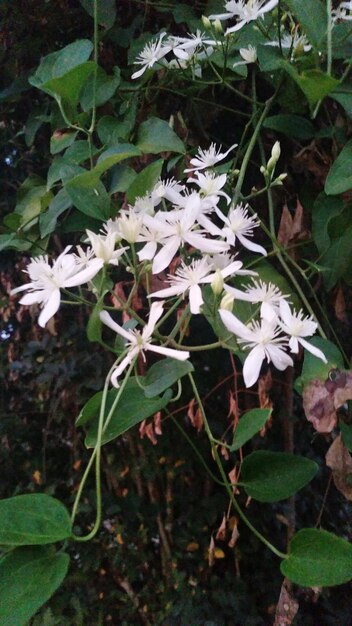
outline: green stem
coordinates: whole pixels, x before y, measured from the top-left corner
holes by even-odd
[[[287,554],[280,551],[267,540],[251,523],[243,512],[234,495],[232,487],[228,481],[219,455],[213,437],[205,412],[198,390],[193,377],[191,373],[188,374],[196,400],[201,411],[206,432],[210,441],[212,448],[212,452],[225,486],[231,501],[238,514],[242,520],[258,539],[271,550],[274,554],[280,558],[287,558]]]
[[[327,22],[327,73],[330,77],[332,69],[332,30],[333,26],[332,17],[332,0],[326,0]]]

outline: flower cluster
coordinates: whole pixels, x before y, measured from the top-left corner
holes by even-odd
[[[181,360],[189,358],[187,346],[178,349],[153,344],[157,321],[162,324],[162,315],[169,299],[189,300],[189,311],[191,315],[201,314],[204,302],[202,286],[209,284],[218,300],[219,314],[224,324],[236,337],[239,344],[250,350],[244,365],[244,379],[247,386],[253,385],[258,378],[263,360],[271,362],[281,370],[294,363],[288,352],[297,353],[300,345],[325,361],[325,356],[305,339],[315,333],[317,326],[315,321],[291,310],[286,298],[275,284],[262,282],[255,272],[244,268],[237,256],[241,249],[265,256],[266,249],[252,239],[260,223],[248,205],[234,204],[225,189],[228,182],[227,174],[218,174],[214,167],[234,150],[235,144],[225,151],[213,144],[207,150],[199,149],[185,170],[187,181],[159,180],[146,196],[140,198],[102,226],[100,233],[86,230],[88,247],[78,246],[74,253],[69,245],[51,265],[46,255],[33,259],[26,268],[31,282],[13,290],[12,294],[27,290],[20,302],[27,305],[40,304],[39,323],[43,328],[60,306],[61,290],[88,284],[92,290],[97,289],[89,282],[104,268],[123,266],[129,272],[158,274],[168,269],[167,286],[147,294],[150,304],[149,320],[141,331],[125,329],[114,321],[107,311],[101,311],[100,320],[127,342],[122,360],[117,363],[111,382],[117,387],[119,377],[138,355],[150,351]],[[237,299],[253,304],[253,316],[259,316],[247,325],[232,314],[232,305]],[[242,275],[247,283],[240,288],[230,283]]]

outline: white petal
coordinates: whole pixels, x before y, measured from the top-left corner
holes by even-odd
[[[47,298],[44,291],[35,291],[24,295],[20,300],[19,303],[25,305],[29,306],[36,303],[40,303]]]
[[[96,258],[91,260],[86,268],[80,271],[69,279],[65,280],[63,287],[74,287],[86,283],[92,279],[100,270],[104,264],[104,260]]]
[[[289,341],[289,346],[292,353],[297,354],[299,350],[299,346],[297,337],[293,336],[292,335]]]
[[[301,338],[301,337],[297,337],[298,340],[301,345],[315,356],[321,359],[324,363],[328,362],[325,356],[321,350],[312,345],[304,339]]]
[[[244,380],[246,387],[251,387],[257,380],[259,376],[262,364],[265,357],[265,352],[262,346],[258,345],[250,351],[244,363],[243,374]]]
[[[102,311],[99,316],[102,322],[117,333],[118,334],[124,338],[129,341],[133,340],[134,336],[131,332],[127,331],[122,327],[114,321],[107,311]]]
[[[186,292],[189,286],[189,285],[185,283],[185,285],[175,285],[152,293],[147,297],[155,297],[159,298],[160,297],[164,298],[173,296],[180,295]]]
[[[261,246],[257,244],[256,244],[245,237],[241,234],[240,233],[236,233],[236,235],[243,246],[250,250],[254,252],[257,252],[262,254],[267,257],[267,251]]]
[[[280,347],[276,345],[268,345],[265,347],[267,358],[269,357],[275,367],[281,371],[285,370],[289,366],[293,366],[293,361],[291,357]]]
[[[148,340],[151,336],[154,330],[156,323],[162,315],[163,311],[163,306],[164,302],[153,302],[150,309],[149,317],[147,325],[143,328],[142,335],[143,339]]]
[[[111,382],[113,386],[117,388],[119,387],[118,378],[122,373],[128,366],[132,361],[133,357],[132,352],[128,353],[118,366],[116,368],[112,374],[111,378]]]
[[[168,348],[163,346],[159,346],[152,344],[147,344],[145,347],[147,350],[166,356],[182,361],[186,360],[190,357],[190,353],[188,351],[184,351]]]
[[[50,296],[40,314],[38,320],[38,324],[43,328],[44,328],[49,319],[55,315],[59,308],[60,304],[60,289],[55,289]]]
[[[199,286],[197,285],[192,285],[190,288],[189,292],[190,310],[192,314],[199,314],[200,312],[200,308],[203,304],[204,302],[202,296],[202,292]]]
[[[155,256],[157,248],[157,243],[153,241],[149,241],[137,254],[137,255],[140,261],[149,260],[150,260]]]
[[[152,269],[152,274],[158,274],[168,266],[177,252],[180,246],[181,242],[179,236],[172,236],[169,240],[157,254],[154,258]]]
[[[260,312],[261,318],[267,320],[268,322],[272,322],[278,318],[277,313],[273,306],[270,303],[266,302],[262,302]]]
[[[141,76],[146,70],[148,66],[146,65],[136,72],[133,73],[131,77],[131,79],[135,79]]]
[[[14,295],[28,289],[35,288],[35,284],[33,283],[27,283],[15,288],[10,291],[10,295]]]
[[[280,308],[280,315],[282,320],[286,326],[290,327],[292,323],[292,312],[289,305],[285,299],[281,299],[279,304]]]
[[[247,340],[251,340],[251,334],[248,328],[234,315],[231,312],[224,309],[220,309],[219,314],[223,323],[229,331],[233,333],[239,337]]]

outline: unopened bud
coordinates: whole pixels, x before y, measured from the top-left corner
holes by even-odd
[[[221,21],[219,19],[215,19],[212,24],[215,31],[219,33],[223,33],[223,29]]]
[[[211,23],[209,19],[209,18],[204,15],[202,15],[201,19],[204,27],[207,29],[210,29],[211,27]]]
[[[224,283],[223,278],[219,269],[217,269],[215,273],[214,277],[212,281],[211,286],[213,292],[216,296],[221,294],[223,290],[223,287]]]
[[[274,169],[280,157],[281,151],[280,142],[276,141],[273,147],[271,152],[271,156],[267,164],[267,169],[270,174]]]
[[[240,171],[239,169],[235,169],[234,171],[233,169],[233,176],[237,177],[239,175]]]
[[[223,309],[232,312],[234,300],[234,297],[229,293],[225,293],[225,294],[222,299],[220,305],[220,309]]]
[[[268,174],[268,172],[266,168],[262,165],[260,168],[260,171],[264,176]]]

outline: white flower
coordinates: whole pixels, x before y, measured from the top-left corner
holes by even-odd
[[[197,48],[201,48],[204,46],[213,46],[217,44],[217,42],[213,40],[209,40],[207,36],[198,29],[195,34],[190,34],[189,37],[179,37],[173,36],[169,38],[168,43],[173,40],[174,44],[173,51],[175,56],[183,60],[188,60],[192,56],[193,56]]]
[[[231,201],[230,197],[225,192],[221,190],[227,182],[227,174],[217,175],[213,172],[207,172],[203,173],[199,171],[196,171],[195,174],[197,178],[189,177],[186,182],[192,182],[196,184],[200,189],[201,193],[206,197],[214,197],[215,204],[218,200],[218,196],[222,196],[226,198],[227,203],[228,205]]]
[[[338,20],[345,20],[347,21],[352,20],[352,4],[351,0],[350,0],[346,2],[341,2],[338,8],[337,9],[332,11],[332,17],[334,22]]]
[[[240,272],[240,268],[242,267],[242,263],[238,261],[233,261],[221,269],[214,267],[210,257],[204,257],[203,259],[197,260],[193,260],[191,264],[187,266],[184,262],[176,271],[174,276],[169,274],[168,278],[171,286],[153,293],[148,297],[169,297],[178,295],[184,295],[189,291],[190,310],[192,314],[200,314],[200,308],[204,302],[199,284],[212,284],[220,281],[223,285],[223,280],[230,276]]]
[[[282,321],[278,321],[283,331],[290,336],[289,345],[292,353],[298,353],[299,345],[300,344],[315,356],[327,363],[327,360],[323,352],[309,343],[303,338],[314,335],[317,328],[317,324],[310,315],[305,317],[303,312],[301,309],[298,313],[294,311],[292,312],[288,304],[285,300],[280,300],[280,316]]]
[[[224,242],[205,238],[201,231],[195,231],[196,226],[195,221],[197,215],[195,215],[192,206],[187,209],[181,209],[174,212],[162,213],[159,219],[159,213],[154,217],[144,215],[144,224],[150,230],[156,229],[161,235],[161,239],[162,249],[155,255],[153,263],[152,272],[155,274],[160,272],[168,266],[179,249],[186,243],[204,252],[213,253],[224,251],[228,249],[228,245]]]
[[[260,253],[266,256],[267,254],[266,250],[261,246],[252,242],[248,237],[253,237],[252,228],[259,226],[260,222],[255,218],[257,218],[256,214],[250,217],[248,214],[248,209],[240,204],[235,207],[231,206],[227,217],[220,211],[216,208],[216,213],[225,224],[225,226],[222,231],[224,236],[230,245],[235,245],[236,236],[243,246],[252,251]]]
[[[87,261],[87,266],[83,269],[81,264],[77,262],[76,255],[67,253],[72,246],[67,246],[51,266],[47,256],[40,256],[31,260],[25,271],[29,275],[31,282],[16,288],[11,291],[11,295],[27,290],[30,292],[21,298],[20,303],[26,305],[30,305],[37,303],[41,306],[42,310],[37,321],[41,327],[44,327],[50,318],[53,317],[58,310],[60,305],[60,289],[78,286],[88,282],[99,272],[103,265],[103,260],[95,258]]]
[[[210,15],[208,19],[215,20],[213,19],[225,20],[234,18],[238,19],[236,25],[226,30],[225,35],[235,32],[239,30],[251,21],[256,20],[263,15],[277,6],[279,0],[269,0],[266,4],[266,0],[230,0],[224,4],[227,13]]]
[[[271,322],[278,317],[279,307],[283,299],[287,298],[289,296],[283,294],[277,286],[270,282],[266,283],[261,280],[257,281],[253,279],[253,284],[247,288],[241,297],[236,289],[229,286],[225,287],[226,291],[233,294],[237,298],[253,303],[261,303],[260,316]]]
[[[129,243],[135,243],[141,231],[143,223],[144,215],[140,213],[136,213],[133,208],[134,207],[129,207],[129,209],[125,211],[121,211],[120,215],[116,221],[116,226],[120,237]]]
[[[96,258],[103,260],[104,264],[111,264],[116,266],[118,265],[120,256],[122,255],[127,248],[120,248],[119,250],[115,250],[116,240],[116,234],[109,230],[106,235],[100,235],[93,232],[89,230],[86,230],[88,237],[92,247],[93,252]]]
[[[154,345],[151,343],[152,339],[152,335],[156,324],[163,312],[163,302],[154,302],[151,306],[148,323],[146,324],[141,332],[137,330],[127,330],[122,327],[113,320],[107,311],[100,312],[100,320],[119,335],[126,339],[128,347],[128,353],[114,371],[111,377],[111,382],[115,387],[119,387],[118,379],[121,374],[136,357],[141,352],[144,358],[144,351],[150,351],[182,361],[188,359],[190,355],[189,352],[167,348],[168,347]]]
[[[262,319],[260,324],[258,321],[252,321],[247,327],[229,311],[220,308],[219,313],[224,324],[229,331],[234,333],[239,344],[243,344],[243,348],[252,348],[244,362],[243,373],[244,380],[246,387],[252,386],[258,379],[263,360],[266,359],[269,363],[272,362],[275,367],[280,370],[284,370],[289,366],[293,365],[293,360],[284,350],[288,343],[287,338],[279,337],[281,330],[279,326],[273,321]]]
[[[233,64],[233,68],[244,65],[254,63],[257,61],[257,50],[255,46],[249,45],[248,48],[241,48],[239,51],[243,61],[240,61]]]
[[[132,74],[132,79],[135,79],[141,76],[147,69],[151,68],[171,50],[171,47],[167,45],[163,45],[163,39],[167,33],[162,33],[157,41],[147,43],[143,50],[137,55],[137,59],[134,64],[142,65],[142,68],[136,72]]]
[[[185,173],[205,169],[209,167],[213,167],[217,163],[225,158],[238,144],[233,144],[226,152],[222,153],[221,151],[222,147],[221,146],[217,149],[215,143],[211,143],[210,147],[206,150],[199,148],[198,154],[189,161],[193,167],[188,169],[183,170]]]
[[[172,178],[164,181],[160,179],[156,184],[152,192],[152,196],[155,200],[155,202],[159,204],[162,198],[170,201],[175,205],[182,206],[182,201],[183,203],[181,192],[184,192],[185,186],[180,184],[179,182]]]
[[[293,35],[289,33],[284,33],[281,38],[281,48],[283,49],[292,50],[292,56],[302,51],[306,52],[310,51],[312,47],[309,43],[306,35],[304,34],[300,35],[296,29]],[[280,46],[279,40],[274,40],[276,41],[267,42],[263,45],[278,47]]]

